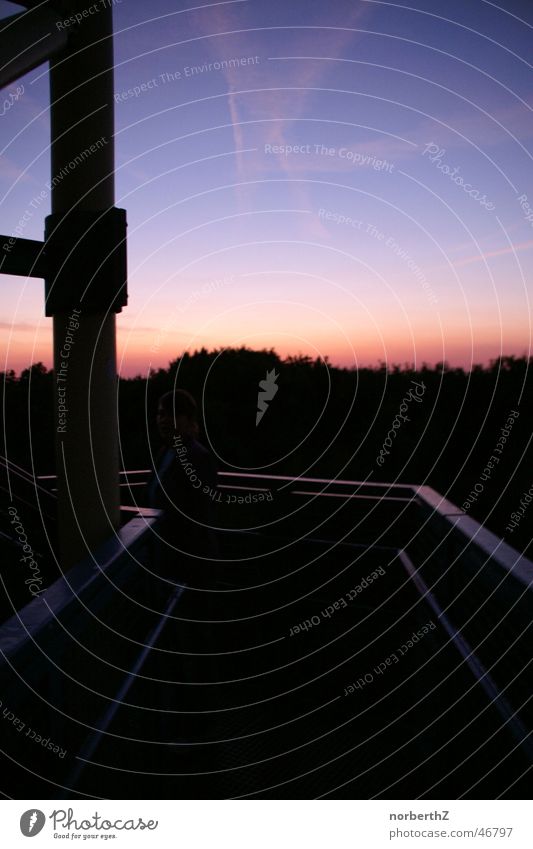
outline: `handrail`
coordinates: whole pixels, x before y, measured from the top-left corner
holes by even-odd
[[[394,494],[380,496],[384,501],[413,502],[421,509],[421,515],[432,529],[438,526],[442,534],[453,538],[464,546],[469,545],[474,546],[484,558],[489,560],[499,568],[509,573],[528,589],[533,591],[533,562],[470,516],[431,487],[426,485],[385,483],[279,475],[245,473],[221,471],[218,478],[224,481],[221,488],[231,487],[231,482],[238,479],[261,481],[288,481],[296,485],[305,484],[319,484],[344,487],[359,487],[361,491],[356,494],[357,499],[375,501],[380,497],[370,494],[371,489],[384,490]],[[128,478],[132,476],[148,476],[152,473],[150,469],[122,470],[121,477],[124,481],[121,486],[126,487],[130,485]],[[38,476],[41,481],[54,481],[55,475]],[[339,492],[334,494],[349,499],[353,494]],[[303,494],[316,495],[316,491],[307,493],[292,490],[295,495]],[[400,490],[407,494],[400,495]]]
[[[37,710],[40,727],[74,756],[66,761],[55,760],[49,775],[72,796],[79,792],[93,763],[94,752],[102,745],[115,745],[114,722],[124,704],[129,709],[128,692],[143,677],[144,667],[184,592],[173,587],[160,599],[157,610],[132,622],[134,640],[121,633],[121,626],[128,623],[124,610],[131,607],[125,602],[117,613],[115,598],[128,599],[128,590],[135,590],[142,566],[137,570],[134,562],[158,520],[159,512],[148,508],[128,508],[137,513],[110,541],[77,565],[0,628],[0,679],[5,693],[9,692],[10,710],[20,710],[32,722]],[[423,549],[399,548],[400,560],[421,600],[430,606],[457,650],[517,744],[530,759],[533,749],[526,741],[530,715],[521,709],[525,682],[515,686],[511,673],[496,667],[494,647],[477,636],[483,631],[485,619],[477,623],[471,639],[455,618],[463,616],[463,610],[450,610],[440,597],[440,584],[427,578],[453,566],[460,580],[466,576],[462,558],[469,558],[466,579],[472,572],[483,584],[483,603],[496,588],[496,598],[502,602],[503,620],[512,609],[513,621],[520,623],[526,605],[513,606],[532,589],[526,579],[533,573],[533,564],[429,487],[390,487],[393,493],[400,488],[410,490],[408,499],[383,493],[383,501],[394,503],[400,512],[403,500],[411,503],[415,512],[415,537],[424,536],[426,546],[441,559],[427,563]],[[120,662],[115,666],[100,652],[105,644],[98,628],[100,609],[103,626],[107,620],[118,629],[115,651],[120,652]],[[512,644],[508,658],[522,669],[523,649]],[[338,544],[358,554],[365,541],[353,539]],[[301,540],[310,545],[331,545],[332,540],[309,536]],[[349,515],[360,505],[347,490],[344,494]],[[228,538],[249,537],[251,532],[227,530]],[[269,480],[280,478],[301,487],[301,479],[268,475]],[[76,688],[76,709],[72,710],[73,683]],[[225,481],[235,480],[240,475],[228,473]],[[88,611],[80,617],[79,600]],[[336,483],[316,478],[313,483]],[[258,481],[267,476],[246,475]],[[295,488],[288,494],[292,497],[302,490]],[[375,495],[365,495],[375,505]],[[89,670],[83,667],[87,656]]]
[[[371,482],[359,480],[334,479],[300,476],[245,473],[225,471],[218,471],[219,476],[230,478],[261,479],[300,482],[320,483],[325,484],[332,483],[341,485],[356,486],[370,486],[378,488],[390,488],[417,489],[418,485],[414,484],[404,483]],[[141,475],[147,477],[153,473],[153,469],[120,470],[120,477],[136,475]],[[49,475],[38,475],[36,479],[43,481],[52,481],[56,480],[56,475],[51,474]]]
[[[147,533],[157,520],[157,517],[138,517],[131,520],[97,550],[58,579],[40,595],[18,611],[0,627],[0,676],[8,664],[8,660],[34,646],[36,636],[45,633],[48,640],[52,639],[58,626],[59,617],[63,618],[74,601],[84,601],[89,596],[100,605],[104,602],[103,594],[94,594],[96,585],[102,586],[101,579],[106,576],[112,577],[125,557],[132,555],[137,547],[142,544]]]

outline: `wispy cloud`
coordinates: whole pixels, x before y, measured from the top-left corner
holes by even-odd
[[[530,250],[533,246],[533,240],[528,241],[476,255],[471,256],[453,263],[454,267],[460,267],[475,263],[484,262],[489,259]]]
[[[489,111],[484,112],[467,107],[438,116],[438,122],[431,119],[425,119],[419,122],[415,132],[423,144],[432,140],[444,147],[470,147],[478,144],[482,149],[505,144],[522,144],[533,137],[533,112],[518,102],[504,105],[500,105]]]
[[[29,332],[34,333],[39,332],[44,329],[49,330],[49,328],[45,325],[38,325],[27,323],[10,322],[4,321],[0,321],[0,330],[6,330],[16,332]]]
[[[28,174],[26,170],[20,166],[13,160],[4,154],[0,155],[0,180],[5,181],[9,184],[10,188],[14,182],[19,180],[26,183],[32,183],[37,184],[36,180]]]
[[[243,153],[236,157],[237,176],[243,184],[280,170],[290,180],[301,180],[306,166],[295,157],[268,158],[262,153],[265,144],[287,145],[295,121],[313,114],[312,101],[329,71],[326,63],[305,60],[289,64],[276,60],[274,47],[272,56],[264,56],[264,31],[239,33],[238,29],[245,29],[249,18],[248,4],[215,8],[205,13],[211,31],[232,33],[224,38],[224,48],[236,56],[260,54],[260,62],[242,68],[227,68],[224,72],[229,93],[228,105],[236,150],[257,147],[257,154]],[[361,36],[353,31],[370,13],[369,7],[362,4],[340,4],[342,22],[338,29],[332,28],[331,7],[309,3],[306,24],[309,28],[289,27],[279,33],[279,41],[289,39],[295,51],[304,54],[312,53],[319,42],[331,56],[341,56],[352,42]],[[288,183],[292,204],[304,208],[309,207],[309,191],[303,182]],[[243,185],[239,191],[240,207],[253,208],[253,190]],[[326,232],[318,218],[313,224],[317,236],[324,236]],[[315,166],[311,165],[312,170],[319,170],[319,162]]]

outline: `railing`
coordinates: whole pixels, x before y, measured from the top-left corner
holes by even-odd
[[[382,636],[393,628],[401,635],[430,618],[439,624],[430,649],[437,658],[438,679],[450,680],[450,698],[467,699],[469,716],[489,716],[496,749],[514,751],[511,771],[517,783],[533,761],[528,739],[532,723],[526,669],[530,661],[532,563],[429,487],[266,475],[220,474],[219,535],[221,554],[215,569],[219,618],[234,622],[231,640],[216,647],[228,681],[242,679],[241,690],[256,673],[256,655],[281,663],[281,687],[294,687],[293,708],[306,688],[306,659],[294,654],[296,643],[278,635],[287,633],[288,614],[296,622],[338,597],[340,585],[380,563],[387,564],[387,577],[361,600],[358,613],[338,613],[334,634],[319,651],[332,653],[334,644],[356,647],[362,639],[354,629],[360,619],[370,652],[366,665],[383,662]],[[176,676],[160,665],[185,643],[191,617],[186,590],[154,580],[151,543],[157,512],[135,506],[135,492],[142,493],[148,471],[123,473],[122,486],[126,524],[108,544],[62,578],[0,628],[0,680],[5,724],[13,727],[4,752],[28,790],[52,794],[114,793],[111,784],[101,790],[98,764],[119,764],[132,796],[141,793],[152,775],[175,775],[175,749],[170,754],[164,740],[174,713],[188,704],[186,683],[177,690],[161,682]],[[225,767],[216,792],[199,777],[191,792],[239,796]],[[214,707],[204,686],[202,697],[215,717],[236,721],[235,707]],[[140,732],[153,742],[142,746],[143,756],[127,739]],[[257,718],[246,709],[238,727],[256,728]],[[182,751],[179,771],[200,767]],[[271,493],[271,500],[234,502],[259,493]],[[251,788],[269,780],[263,774],[250,779]],[[162,648],[167,627],[171,627],[170,650]],[[461,718],[449,723],[459,740]],[[216,731],[224,737],[233,734],[231,724]],[[41,478],[38,483],[53,488],[54,478]],[[346,663],[333,654],[332,669]],[[228,685],[217,687],[223,704]],[[293,741],[290,720],[285,745]],[[32,733],[17,733],[21,723]],[[427,690],[438,685],[427,677]],[[482,781],[475,766],[472,780]],[[29,764],[35,774],[47,779],[32,779]],[[262,610],[274,610],[266,620]],[[331,626],[324,621],[322,635]]]
[[[5,754],[12,759],[15,773],[26,758],[37,775],[41,768],[51,784],[65,782],[68,773],[77,770],[77,755],[111,722],[113,707],[125,693],[124,686],[139,669],[139,655],[153,631],[154,623],[161,624],[161,595],[154,588],[146,569],[150,558],[150,531],[157,519],[156,511],[145,511],[149,513],[131,520],[106,544],[59,579],[42,594],[20,610],[0,628],[0,684],[4,725]],[[14,735],[5,734],[7,724],[15,730]],[[171,598],[175,604],[180,595],[174,591]],[[162,603],[169,610],[169,598]],[[28,781],[28,773],[21,779]]]
[[[458,630],[464,633],[504,688],[510,687],[518,704],[527,706],[528,694],[521,670],[529,658],[527,647],[532,621],[533,563],[429,486],[406,484],[369,483],[360,481],[222,472],[219,476],[219,489],[223,495],[219,511],[221,531],[236,531],[240,546],[247,525],[256,529],[247,532],[274,540],[321,542],[354,545],[364,548],[403,551],[416,565],[417,576],[423,579]],[[143,493],[151,471],[138,470],[121,473],[122,502],[131,504],[124,511],[134,511],[137,494]],[[235,504],[228,498],[270,492],[273,500],[259,502],[254,512],[238,513],[238,521],[232,521]],[[501,647],[515,640],[512,652],[502,655]],[[53,477],[41,481],[53,485]],[[258,517],[264,526],[257,529]],[[230,547],[231,533],[225,544]]]

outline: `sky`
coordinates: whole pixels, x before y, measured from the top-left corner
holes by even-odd
[[[432,364],[442,361],[467,368],[505,354],[530,355],[533,254],[533,97],[531,56],[533,5],[525,0],[506,0],[505,5],[481,0],[414,0],[406,5],[378,0],[238,0],[220,3],[114,0],[116,205],[128,211],[128,305],[118,317],[118,370],[126,377],[166,365],[186,350],[238,346],[275,348],[281,356],[303,354],[348,367],[387,363]],[[50,212],[50,140],[48,65],[41,66],[1,92],[0,233],[10,236],[26,211],[25,238],[43,239],[44,217]],[[2,275],[0,370],[25,368],[36,361],[52,364],[52,319],[44,317],[44,286],[41,280]],[[12,3],[0,2],[2,18],[20,9]]]

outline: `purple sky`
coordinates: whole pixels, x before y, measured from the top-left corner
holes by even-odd
[[[119,345],[122,373],[145,373],[149,366],[163,366],[187,348],[238,345],[274,347],[283,354],[309,353],[345,365],[446,360],[466,366],[506,353],[529,353],[533,231],[532,137],[532,4],[511,0],[503,7],[481,0],[422,0],[410,6],[366,0],[319,3],[312,0],[243,0],[192,7],[180,2],[115,2],[116,205],[128,209],[129,305],[119,317]],[[41,67],[1,93],[11,104],[1,117],[1,232],[10,235],[27,209],[32,212],[22,235],[42,240],[44,216],[49,213],[49,105],[47,65]],[[0,321],[4,330],[3,368],[22,368],[39,359],[51,365],[51,319],[45,319],[41,281],[4,276]],[[19,7],[0,2],[3,17]]]

